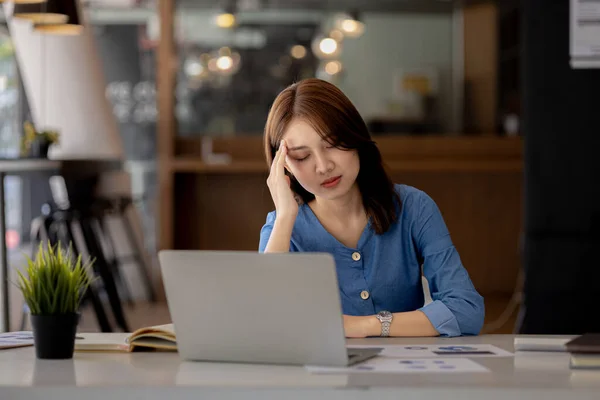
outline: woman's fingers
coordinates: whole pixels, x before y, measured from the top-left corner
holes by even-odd
[[[280,148],[279,155],[278,164],[278,172],[283,172],[283,171],[285,167],[285,162],[287,154],[287,146],[285,142],[286,141],[282,141]]]
[[[271,165],[271,169],[275,168],[279,160],[281,152],[281,147],[278,149],[277,149]]]
[[[281,152],[282,147],[280,145],[280,147],[276,152],[271,165],[270,170],[270,176],[274,176],[276,174],[277,170],[279,167],[279,159],[280,161],[282,150]]]

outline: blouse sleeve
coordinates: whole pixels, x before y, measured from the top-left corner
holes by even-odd
[[[434,201],[426,194],[421,192],[417,221],[413,235],[423,267],[423,273],[429,283],[431,295],[433,301],[420,309],[429,319],[440,335],[448,337],[464,335],[477,335],[483,326],[485,310],[483,297],[477,292],[467,272],[451,239],[441,213]]]
[[[261,227],[259,242],[259,247],[258,251],[261,253],[264,253],[270,237],[275,221],[276,217],[276,213],[277,212],[273,211],[267,214],[266,221],[262,228]],[[296,247],[290,241],[290,247],[289,251],[292,252],[297,251]]]

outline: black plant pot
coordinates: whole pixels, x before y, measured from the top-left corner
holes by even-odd
[[[30,315],[33,330],[34,344],[37,358],[42,359],[69,359],[73,357],[76,333],[79,317],[79,313],[71,313],[67,314],[47,315]]]
[[[33,140],[30,146],[30,150],[29,155],[33,158],[47,158],[49,149],[51,142],[45,139],[38,139]]]

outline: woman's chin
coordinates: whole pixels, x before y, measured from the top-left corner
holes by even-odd
[[[318,197],[325,200],[334,200],[339,199],[344,197],[349,193],[349,189],[348,188],[340,187],[335,187],[337,188],[326,189],[320,188],[320,189],[316,195],[316,197]]]

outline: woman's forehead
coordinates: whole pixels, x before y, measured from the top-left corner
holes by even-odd
[[[288,147],[301,146],[320,145],[324,140],[312,126],[304,121],[300,120],[291,122],[283,136],[282,139],[286,141]]]

